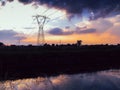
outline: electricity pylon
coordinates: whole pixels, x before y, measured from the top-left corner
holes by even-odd
[[[39,44],[44,45],[45,41],[44,29],[43,31],[43,29],[47,19],[50,19],[48,17],[41,15],[36,15],[32,17],[36,17],[34,18],[37,20],[38,28],[38,32],[37,41],[37,45],[41,45]]]

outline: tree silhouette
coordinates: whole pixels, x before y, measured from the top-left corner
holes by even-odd
[[[4,43],[0,42],[0,46],[5,46]]]

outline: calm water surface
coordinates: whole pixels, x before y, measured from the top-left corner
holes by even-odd
[[[120,90],[120,70],[110,70],[106,71],[102,71],[94,73],[88,73],[72,75],[61,75],[54,77],[44,78],[40,77],[32,79],[33,78],[29,79],[26,79],[11,81],[0,82],[0,90]]]

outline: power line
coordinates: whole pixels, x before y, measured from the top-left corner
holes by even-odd
[[[52,21],[60,19],[62,17],[64,17],[64,15],[62,15],[60,16],[55,18],[50,21]]]
[[[50,14],[47,16],[51,16],[57,13],[59,11],[55,11]]]
[[[47,9],[43,12],[42,11],[42,15],[49,11],[50,9],[49,8]]]

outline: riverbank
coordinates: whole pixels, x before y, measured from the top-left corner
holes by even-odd
[[[118,45],[100,45],[82,46],[69,45],[53,46],[46,45],[44,46],[4,46],[0,47],[0,80],[9,79],[10,79],[31,78],[41,76],[46,76],[64,74],[72,74],[86,72],[92,72],[96,71],[103,70],[111,69],[120,68],[120,46]]]

